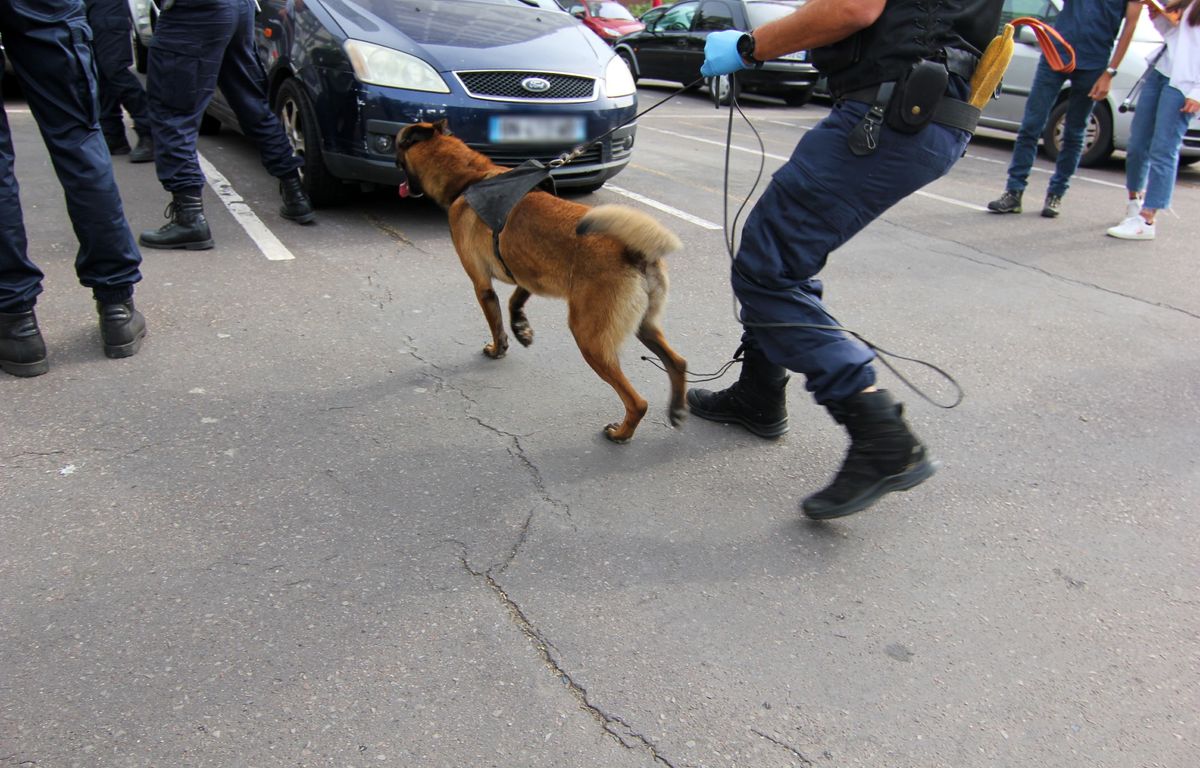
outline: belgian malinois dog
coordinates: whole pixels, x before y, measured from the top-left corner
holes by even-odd
[[[407,190],[402,185],[400,194],[427,194],[447,211],[452,240],[490,328],[492,339],[482,350],[490,358],[502,358],[510,346],[493,280],[516,285],[507,305],[512,334],[524,347],[533,343],[533,331],[523,308],[531,294],[565,299],[568,304],[568,325],[587,364],[616,391],[626,409],[623,421],[604,426],[604,436],[617,443],[629,441],[647,410],[647,403],[632,386],[621,369],[618,350],[631,333],[659,358],[669,376],[671,392],[669,419],[677,427],[687,415],[685,392],[686,362],[667,343],[660,324],[669,288],[664,255],[682,247],[678,238],[650,216],[625,206],[605,205],[593,209],[535,188],[514,205],[498,238],[498,257],[492,231],[462,196],[471,185],[509,171],[450,134],[445,121],[408,125],[396,136],[397,163],[408,175]]]

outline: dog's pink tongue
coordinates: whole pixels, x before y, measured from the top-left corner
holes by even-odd
[[[403,198],[408,197],[410,192],[408,180],[404,180],[399,184],[398,191],[399,196]]]

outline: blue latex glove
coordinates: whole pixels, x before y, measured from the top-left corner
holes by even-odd
[[[724,30],[708,34],[705,46],[705,60],[700,71],[703,76],[708,77],[730,74],[748,67],[737,50],[737,41],[746,33],[735,30]]]

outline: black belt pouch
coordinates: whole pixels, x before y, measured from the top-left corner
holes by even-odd
[[[946,93],[949,73],[944,63],[922,60],[914,66],[897,86],[896,91],[891,98],[885,118],[888,125],[896,131],[909,134],[917,133],[933,119],[936,107]]]

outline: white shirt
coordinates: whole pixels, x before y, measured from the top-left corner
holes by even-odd
[[[1189,99],[1200,101],[1200,26],[1189,25],[1186,20],[1187,10],[1185,7],[1184,17],[1177,26],[1161,15],[1153,20],[1154,25],[1163,36],[1167,48],[1156,62],[1156,69],[1169,79],[1170,85],[1181,91]]]

